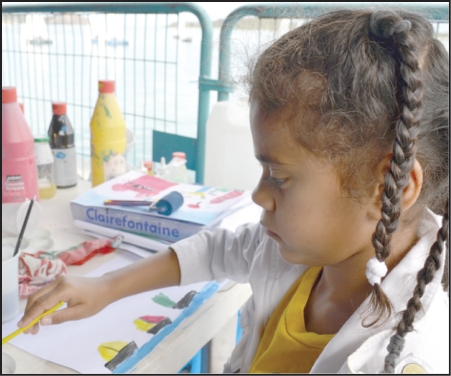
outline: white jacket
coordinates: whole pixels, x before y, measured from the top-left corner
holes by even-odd
[[[239,227],[235,233],[219,228],[212,232],[205,231],[172,245],[179,259],[181,271],[181,285],[214,279],[220,281],[227,278],[242,283],[250,283],[253,294],[242,310],[241,321],[244,335],[234,350],[227,366],[230,371],[248,372],[255,355],[266,324],[273,311],[289,288],[309,266],[293,265],[282,259],[277,249],[277,243],[265,235],[265,230],[260,224],[250,224]],[[441,283],[444,267],[444,253],[441,267],[427,287],[422,300],[423,310],[417,313],[414,323],[414,331],[407,334],[404,349],[397,361],[395,373],[401,373],[406,365],[418,364],[428,373],[449,373],[449,296],[442,288]],[[325,348],[313,366],[311,373],[376,373],[382,370],[390,337],[394,332],[393,327],[398,323],[400,316],[396,314],[379,328],[363,328],[361,323],[367,299],[348,320]],[[384,279],[381,286],[391,301],[396,313],[404,310],[416,284],[416,273],[421,269],[441,223],[441,218],[428,211],[418,228],[420,240],[403,259]]]

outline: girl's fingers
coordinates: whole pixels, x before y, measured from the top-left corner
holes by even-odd
[[[40,321],[41,326],[53,325],[63,323],[67,321],[80,320],[78,319],[84,318],[88,316],[86,312],[86,304],[78,304],[73,306],[62,309],[55,312],[44,317]]]
[[[32,333],[33,329],[39,324],[35,324],[34,326],[29,328],[22,333],[27,334],[28,334]]]
[[[61,280],[59,278],[54,281],[46,286],[45,286],[36,292],[30,295],[28,298],[25,310],[26,313],[30,307],[34,305],[35,302],[43,296],[46,295],[57,288]]]
[[[37,324],[35,324],[31,329],[31,333],[32,335],[36,335],[38,333],[39,329],[39,325]]]
[[[30,324],[32,320],[53,307],[61,301],[66,301],[62,291],[54,290],[52,289],[49,293],[42,295],[41,293],[39,297],[31,296],[28,300],[24,315],[17,325],[20,328],[24,327]]]

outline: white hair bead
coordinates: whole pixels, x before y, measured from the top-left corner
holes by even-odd
[[[386,265],[385,262],[381,262],[374,256],[368,261],[365,274],[370,284],[374,286],[375,283],[379,284],[381,283],[381,279],[386,275],[388,270]]]

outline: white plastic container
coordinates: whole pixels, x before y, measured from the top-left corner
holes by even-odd
[[[54,160],[53,156],[52,151],[49,144],[50,138],[46,135],[39,135],[34,137],[34,148],[36,160],[37,169],[38,173],[38,182],[39,194],[41,199],[51,198],[55,196],[57,188],[55,183],[54,172]]]
[[[189,184],[190,182],[189,174],[186,165],[186,154],[183,152],[173,152],[171,161],[167,165],[164,157],[161,158],[160,166],[157,170],[156,176],[169,181],[179,183],[184,183]]]
[[[16,369],[16,364],[13,358],[7,354],[2,352],[2,374],[14,374]]]
[[[21,203],[6,203],[2,204],[2,230],[13,235],[19,235],[22,226],[30,203],[31,201],[27,200]],[[42,206],[35,200],[27,224],[24,234],[24,238],[31,238],[35,236],[43,223],[44,217],[44,212]]]
[[[249,120],[249,106],[245,103],[226,101],[215,103],[207,122],[205,171],[204,184],[213,186],[252,190],[256,187],[261,174],[261,168],[259,162],[255,159]]]
[[[4,323],[11,320],[17,316],[19,312],[19,285],[18,274],[19,260],[18,260],[20,252],[18,252],[13,258],[14,246],[8,245],[3,246],[2,243],[2,323]]]
[[[173,152],[171,161],[167,164],[168,172],[168,180],[179,183],[184,183],[188,184],[190,182],[188,172],[186,165],[187,160],[186,159],[186,154],[182,152]]]

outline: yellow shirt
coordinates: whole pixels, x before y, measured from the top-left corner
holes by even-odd
[[[248,373],[309,373],[313,365],[329,341],[333,338],[334,334],[319,334],[306,331],[304,319],[304,310],[311,291],[322,269],[321,267],[310,267],[290,288],[272,314],[267,324],[252,364]]]

